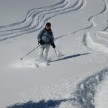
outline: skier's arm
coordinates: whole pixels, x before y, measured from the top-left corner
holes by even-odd
[[[51,43],[54,43],[54,36],[52,31],[51,36],[52,39],[51,40]]]
[[[52,38],[51,45],[54,49],[56,46],[54,42],[54,40],[53,31],[52,34]]]
[[[37,38],[39,42],[41,40],[43,32],[43,30],[41,30],[40,33],[39,33]]]
[[[39,34],[38,35],[37,40],[38,38],[38,44],[43,45],[45,43],[42,41],[42,37],[44,30],[41,30]]]

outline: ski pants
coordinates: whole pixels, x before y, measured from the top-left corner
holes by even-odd
[[[43,61],[47,61],[48,53],[50,48],[50,44],[43,44],[45,45],[40,45],[38,52],[38,58],[41,62],[41,59]]]

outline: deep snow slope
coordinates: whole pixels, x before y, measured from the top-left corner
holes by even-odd
[[[7,0],[0,0],[0,21],[1,19],[0,28],[0,107],[4,107],[20,102],[24,103],[30,101],[34,101],[36,105],[42,105],[43,108],[57,107],[64,108],[69,107],[94,108],[94,101],[95,91],[98,84],[103,80],[103,76],[105,76],[104,72],[108,73],[106,68],[108,63],[108,17],[107,19],[108,11],[108,0],[46,0],[21,0],[17,1],[13,0],[5,1]],[[49,66],[42,66],[38,68],[34,65],[34,62],[38,52],[38,49],[32,53],[28,56],[22,61],[19,59],[38,45],[37,40],[37,36],[39,32],[45,25],[48,20],[52,23],[52,29],[54,34],[57,53],[61,56],[58,59],[56,56],[53,48],[50,48],[49,56],[49,60],[51,61]],[[90,92],[89,96],[92,98],[85,98],[89,91]],[[92,85],[93,90],[89,89]],[[96,105],[99,103],[96,99]],[[84,92],[87,90],[84,88],[87,88],[88,92]],[[99,83],[97,82],[100,77]],[[30,105],[34,105],[31,102]],[[47,106],[48,104],[53,106]],[[80,95],[80,90],[82,91]],[[90,81],[93,80],[94,82]]]

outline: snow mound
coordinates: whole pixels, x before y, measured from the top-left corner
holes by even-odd
[[[97,38],[102,39],[100,40],[108,41],[108,32],[102,31],[97,31],[96,34]],[[103,35],[101,36],[97,35],[99,34]]]
[[[41,66],[42,67],[47,67],[49,65],[47,61],[43,61],[41,62],[34,62],[35,66],[37,67]]]
[[[37,67],[47,67],[49,65],[48,62],[44,61],[40,62],[36,62],[36,60],[34,59],[25,59],[27,60],[22,60],[16,61],[11,64],[11,67],[18,68],[31,68],[35,69]]]
[[[35,68],[36,67],[34,63],[33,64],[34,59],[28,59],[26,60],[22,61],[24,60],[14,61],[11,65],[11,67],[18,68]]]
[[[95,97],[95,107],[98,108],[107,108],[108,106],[108,77],[106,77],[106,79],[102,81],[102,83],[98,86]]]
[[[108,53],[108,48],[102,44],[98,43],[93,41],[91,37],[89,32],[87,33],[85,39],[86,37],[85,41],[87,42],[85,42],[88,48],[92,49],[92,50],[97,52]]]

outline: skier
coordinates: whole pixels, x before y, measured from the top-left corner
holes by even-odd
[[[50,48],[50,44],[54,49],[56,47],[54,43],[54,39],[53,34],[51,27],[51,23],[49,22],[47,22],[44,29],[42,29],[38,35],[37,40],[38,38],[38,44],[40,45],[38,55],[38,62],[47,62],[48,53]]]

